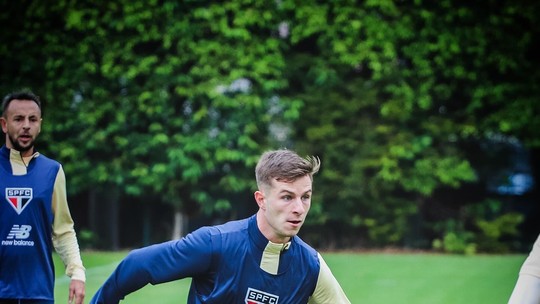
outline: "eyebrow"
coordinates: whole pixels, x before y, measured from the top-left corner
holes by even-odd
[[[39,115],[34,113],[29,115],[19,114],[15,114],[12,116],[17,117],[31,117],[29,118],[35,117],[39,117]]]
[[[284,189],[280,191],[279,194],[285,193],[297,195],[296,194],[295,192]],[[310,189],[302,193],[302,195],[309,193],[313,192],[312,191],[312,189]]]

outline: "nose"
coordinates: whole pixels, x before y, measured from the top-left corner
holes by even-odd
[[[23,126],[23,128],[28,129],[29,129],[31,124],[29,119],[24,119]]]
[[[293,203],[293,212],[297,214],[303,214],[305,211],[306,210],[306,206],[304,206],[304,204],[301,198],[297,198],[299,199],[295,199]]]

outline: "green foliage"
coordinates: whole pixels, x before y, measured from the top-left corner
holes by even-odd
[[[60,0],[53,4],[34,1],[4,2],[0,20],[6,26],[0,37],[5,42],[0,48],[0,89],[5,92],[21,87],[31,87],[46,100],[40,150],[62,161],[72,193],[113,189],[130,196],[145,196],[172,203],[177,210],[196,210],[220,214],[244,208],[244,202],[235,200],[234,196],[253,187],[252,171],[259,154],[268,148],[292,147],[302,154],[320,155],[323,167],[315,182],[315,192],[310,225],[329,225],[336,236],[349,227],[361,232],[357,241],[373,245],[402,244],[414,223],[409,222],[440,188],[459,189],[482,178],[463,149],[463,142],[480,141],[498,134],[512,135],[530,147],[540,147],[540,115],[537,100],[540,93],[540,71],[536,54],[539,6],[523,1],[452,2],[346,1],[221,1],[141,1],[88,2]],[[459,230],[437,231],[449,243],[462,252],[471,240]],[[498,222],[478,222],[478,228],[488,235],[497,230],[506,235],[517,219]]]
[[[284,2],[285,8],[290,10],[291,27],[290,46],[287,56],[291,83],[295,88],[289,94],[306,102],[306,107],[295,131],[295,142],[302,150],[318,152],[323,162],[319,192],[323,195],[320,214],[332,214],[316,218],[313,222],[332,222],[332,216],[351,226],[365,227],[365,233],[357,237],[372,243],[399,243],[413,224],[407,221],[437,189],[450,187],[456,189],[479,180],[477,173],[461,147],[462,142],[481,139],[491,132],[509,132],[489,121],[500,116],[520,113],[520,109],[527,109],[526,118],[539,122],[528,114],[538,112],[529,108],[535,103],[524,101],[530,97],[513,89],[520,87],[523,92],[536,92],[539,84],[530,82],[538,76],[538,71],[530,71],[534,77],[522,81],[512,77],[527,62],[539,63],[527,54],[534,48],[526,24],[536,24],[531,14],[518,14],[521,3],[451,3],[446,1],[429,4],[422,3],[368,2],[361,4],[346,1],[321,4],[310,3],[309,8]],[[502,47],[502,40],[512,41],[516,26],[520,28],[515,49]],[[464,251],[473,240],[458,233],[456,237],[463,246],[456,251]],[[537,133],[537,129],[525,128],[528,135]],[[527,141],[534,142],[537,136],[527,137]]]
[[[509,237],[512,237],[518,234],[517,226],[523,222],[523,215],[516,213],[505,213],[491,220],[484,219],[485,216],[473,219],[477,229],[472,228],[467,230],[461,225],[455,225],[455,222],[449,220],[449,223],[454,223],[454,228],[447,229],[442,239],[435,239],[432,244],[434,249],[450,253],[473,254],[477,252],[492,253],[507,253],[511,251],[510,243],[504,241]]]
[[[95,249],[98,244],[98,237],[96,233],[87,229],[84,229],[79,232],[77,236],[78,238],[78,242],[81,249],[82,250]]]
[[[520,233],[516,227],[523,222],[523,215],[518,213],[506,213],[491,220],[487,220],[480,218],[476,220],[476,224],[480,230],[476,237],[476,241],[478,245],[478,248],[484,252],[501,253],[507,253],[511,251],[510,245],[503,240],[506,238],[516,236]]]
[[[477,250],[477,245],[472,242],[473,234],[469,232],[460,232],[462,233],[448,232],[442,240],[436,238],[433,242],[433,248],[439,250],[449,253],[461,254],[470,255],[474,255]]]
[[[512,251],[514,243],[510,240],[519,234],[518,227],[523,221],[523,215],[515,212],[508,212],[504,211],[504,205],[502,201],[491,199],[486,200],[470,205],[465,206],[461,209],[459,218],[450,218],[445,221],[435,224],[434,230],[438,231],[442,238],[438,238],[434,240],[432,245],[434,249],[441,250],[445,252],[471,254],[475,252],[490,253],[507,253]]]
[[[437,238],[433,240],[432,245],[434,249],[449,253],[472,255],[476,253],[478,248],[474,238],[474,233],[466,229],[463,221],[451,219],[437,223],[435,230],[442,230],[442,238]]]
[[[91,3],[60,1],[57,5],[33,4],[27,14],[27,20],[55,15],[56,22],[42,28],[49,31],[45,36],[56,40],[43,49],[43,61],[54,78],[49,88],[34,87],[35,91],[42,91],[52,103],[50,121],[54,121],[50,137],[63,139],[48,149],[63,162],[70,181],[70,191],[80,192],[98,185],[103,188],[118,187],[127,195],[157,194],[160,200],[168,201],[180,208],[199,202],[208,213],[232,208],[231,202],[223,201],[215,205],[214,196],[246,190],[252,182],[242,172],[253,166],[259,154],[267,146],[268,124],[275,121],[287,126],[298,117],[299,102],[274,97],[275,91],[287,84],[281,76],[284,65],[279,39],[272,34],[280,20],[274,3],[262,1],[248,5],[235,1],[219,3],[164,1],[130,1]]]

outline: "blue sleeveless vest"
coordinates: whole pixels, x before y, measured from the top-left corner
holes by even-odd
[[[12,174],[10,159],[10,150],[3,146],[0,150],[0,200],[0,298],[54,300],[54,267],[52,257],[53,248],[51,239],[53,218],[52,207],[52,196],[55,180],[60,167],[59,163],[42,155],[35,158],[29,163],[27,174],[18,176]]]

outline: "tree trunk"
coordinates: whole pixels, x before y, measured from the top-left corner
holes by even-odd
[[[118,250],[120,246],[119,241],[119,205],[120,196],[118,191],[113,189],[105,193],[104,191],[97,189],[89,190],[88,196],[89,204],[88,210],[89,214],[89,222],[90,230],[95,233],[100,241],[96,245],[102,248],[114,250]]]
[[[111,246],[114,251],[119,250],[120,247],[119,242],[119,195],[117,190],[113,190],[111,191],[109,207],[110,205],[110,219],[109,223],[110,223],[109,229],[111,238]]]
[[[89,210],[88,209],[89,217],[89,226],[91,231],[95,232],[99,232],[98,226],[99,228],[97,213],[98,215],[97,206],[97,195],[96,190],[92,189],[91,189],[88,194]]]
[[[151,231],[152,233],[151,224],[151,217],[152,209],[150,205],[151,204],[145,204],[144,207],[145,211],[143,215],[143,238],[142,243],[143,241],[143,246],[147,246],[151,244]]]
[[[185,235],[185,231],[187,226],[188,219],[186,215],[178,208],[175,208],[174,217],[174,222],[172,234],[172,239],[174,240],[179,239]]]

